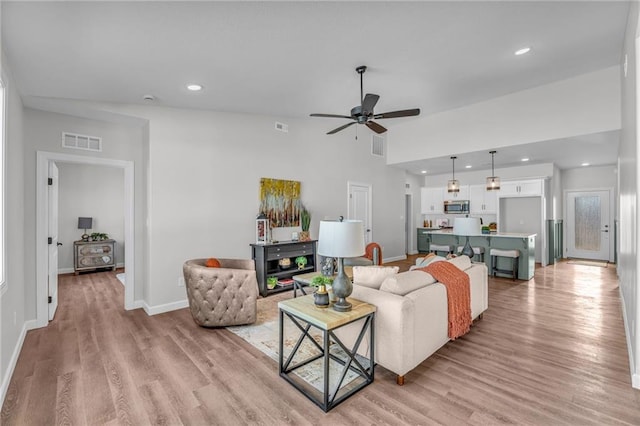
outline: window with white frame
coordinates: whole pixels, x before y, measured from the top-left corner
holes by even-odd
[[[5,177],[6,152],[5,143],[6,125],[5,102],[5,86],[3,80],[0,78],[0,164],[0,294],[6,289],[6,266],[5,250],[6,246],[5,237]]]

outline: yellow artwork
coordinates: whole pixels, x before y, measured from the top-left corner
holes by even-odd
[[[299,226],[299,219],[301,203],[300,200],[300,191],[301,183],[297,181],[284,180],[267,178],[261,178],[260,185],[260,212],[266,215],[270,222],[271,228],[284,227],[292,227]]]

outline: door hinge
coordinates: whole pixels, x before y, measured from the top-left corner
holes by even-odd
[[[53,185],[53,178],[48,178],[48,184],[49,186]]]
[[[52,297],[50,296],[48,296],[48,303],[52,303]]]
[[[52,237],[48,237],[48,243],[49,245],[52,244]]]

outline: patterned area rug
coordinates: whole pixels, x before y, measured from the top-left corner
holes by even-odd
[[[567,262],[570,264],[574,264],[586,266],[593,266],[607,268],[608,266],[608,262],[606,261],[586,260],[587,259],[572,259]]]
[[[258,317],[255,325],[227,327],[229,331],[237,335],[270,357],[278,363],[279,340],[278,301],[291,298],[290,291],[265,298],[258,299]],[[296,375],[319,391],[323,391],[324,382],[323,380],[324,360],[321,358],[295,370]],[[288,357],[301,334],[300,330],[285,316],[284,336],[284,357]],[[294,366],[320,353],[319,349],[306,337],[292,360],[291,365]],[[342,365],[334,360],[329,362],[329,389],[333,391],[342,371]],[[344,388],[352,382],[358,383],[362,378],[354,372],[348,371],[340,389]],[[330,353],[344,360],[348,357],[337,344],[331,344]],[[316,342],[322,345],[322,334],[319,330],[312,328],[310,332]],[[358,356],[358,360],[362,363],[364,367],[368,369],[368,359]]]

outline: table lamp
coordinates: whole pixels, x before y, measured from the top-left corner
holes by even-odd
[[[468,256],[471,260],[474,256],[474,252],[470,244],[469,240],[469,236],[481,235],[481,223],[479,218],[471,218],[468,217],[464,218],[455,218],[453,232],[454,235],[466,236],[466,243],[463,248],[461,254]]]
[[[358,257],[364,255],[365,251],[364,238],[364,229],[362,221],[349,220],[345,221],[321,221],[319,231],[318,254],[324,256],[338,258],[338,270],[337,275],[334,279],[332,285],[333,292],[337,300],[333,307],[334,310],[341,312],[346,312],[351,310],[352,306],[346,299],[352,292],[353,288],[351,281],[344,271],[344,257]]]
[[[84,233],[81,237],[83,241],[88,241],[89,236],[87,233],[87,229],[92,229],[92,217],[79,217],[78,220],[78,229],[84,229]]]

